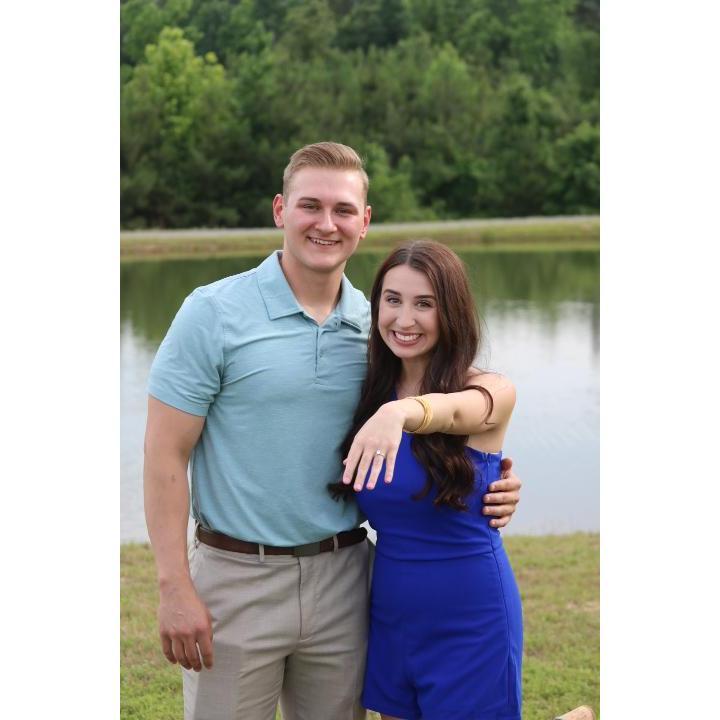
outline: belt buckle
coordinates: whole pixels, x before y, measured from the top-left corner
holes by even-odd
[[[320,547],[321,543],[319,541],[294,547],[293,550],[293,555],[296,557],[305,557],[312,556],[316,555],[320,553]]]

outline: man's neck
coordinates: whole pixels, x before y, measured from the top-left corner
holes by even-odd
[[[303,308],[318,324],[322,324],[332,311],[339,300],[344,265],[335,271],[328,273],[321,273],[313,272],[293,261],[292,256],[286,252],[280,252],[280,264],[284,274],[298,302]]]

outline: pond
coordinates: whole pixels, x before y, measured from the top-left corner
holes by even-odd
[[[517,404],[506,440],[504,454],[512,457],[523,484],[521,505],[506,532],[513,535],[599,531],[599,253],[595,250],[571,251],[476,251],[460,252],[468,268],[478,309],[484,322],[485,344],[480,357],[484,366],[508,375],[517,387]],[[196,287],[257,266],[263,257],[131,262],[121,264],[121,542],[148,540],[143,511],[142,474],[142,449],[146,410],[146,386],[149,369],[158,346],[184,297]],[[352,257],[346,273],[354,285],[368,294],[374,273],[386,253],[367,253]]]

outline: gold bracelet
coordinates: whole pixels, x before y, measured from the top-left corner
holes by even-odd
[[[425,396],[413,396],[408,398],[415,400],[420,403],[423,408],[424,416],[419,426],[414,431],[405,431],[412,434],[424,431],[431,424],[433,417],[433,412],[429,402]]]

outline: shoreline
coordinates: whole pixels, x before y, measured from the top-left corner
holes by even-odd
[[[598,250],[600,243],[600,216],[560,216],[496,219],[476,219],[410,223],[391,223],[372,225],[367,236],[358,249],[357,253],[386,252],[399,242],[414,237],[432,239],[446,244],[456,250],[478,251],[577,250]],[[198,229],[176,230],[125,230],[120,232],[120,260],[126,261],[169,259],[181,259],[206,256],[221,257],[265,255],[282,245],[282,230],[274,228]]]

